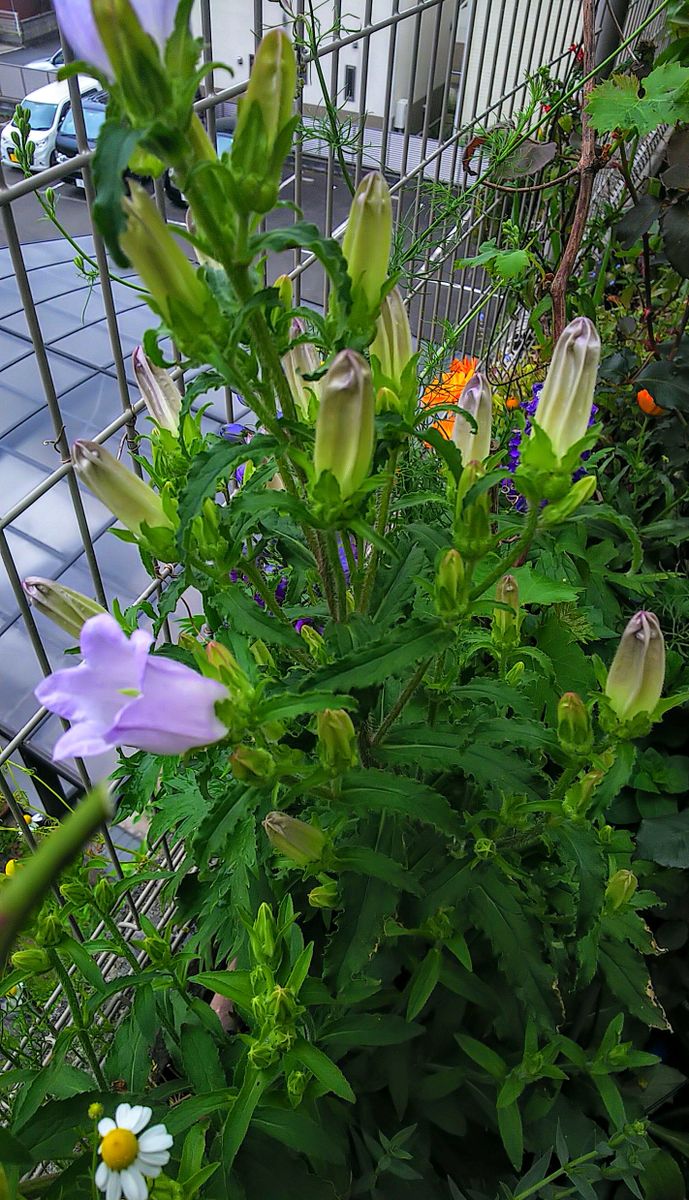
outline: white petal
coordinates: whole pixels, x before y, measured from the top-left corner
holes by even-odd
[[[98,1133],[103,1137],[108,1133],[115,1129],[116,1125],[112,1118],[104,1117],[98,1123]]]
[[[154,1166],[164,1166],[169,1162],[170,1158],[169,1150],[154,1152],[140,1152],[136,1162],[145,1166],[151,1165]]]
[[[124,1195],[127,1200],[146,1200],[148,1193],[148,1189],[142,1174],[131,1166],[123,1170],[121,1174],[122,1184]]]
[[[109,1174],[109,1168],[105,1162],[101,1162],[98,1167],[95,1176],[95,1183],[99,1190],[104,1191],[106,1190]]]
[[[122,1193],[120,1176],[119,1172],[111,1171],[107,1183],[106,1200],[121,1200]]]
[[[150,1178],[157,1178],[161,1173],[162,1169],[162,1165],[148,1165],[138,1158],[134,1165],[136,1167],[146,1176]]]
[[[117,1127],[131,1130],[131,1126],[132,1106],[126,1103],[121,1103],[117,1108],[115,1114],[115,1119]]]
[[[164,1126],[157,1126],[145,1131],[139,1139],[139,1147],[141,1151],[145,1153],[167,1149],[173,1145],[173,1137],[168,1134]]]
[[[150,1120],[152,1115],[152,1108],[145,1106],[136,1106],[132,1111],[132,1118],[133,1122],[130,1128],[133,1133],[136,1134],[143,1130]],[[134,1118],[134,1113],[137,1116]]]

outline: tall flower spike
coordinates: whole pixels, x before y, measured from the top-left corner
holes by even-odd
[[[536,423],[548,436],[555,454],[561,459],[573,445],[584,437],[591,419],[596,380],[601,351],[601,340],[593,323],[587,317],[577,317],[566,326],[556,344],[538,404]]]
[[[177,434],[181,409],[181,394],[167,371],[153,363],[147,356],[142,347],[138,346],[133,352],[132,361],[135,378],[149,414],[159,427],[164,428],[175,434]]]
[[[351,350],[344,350],[337,355],[321,384],[321,401],[317,418],[314,457],[316,477],[329,470],[338,481],[341,497],[345,499],[356,491],[368,475],[373,454],[374,438],[375,404],[370,368],[361,355]]]
[[[151,528],[164,527],[172,530],[173,525],[163,508],[160,496],[140,478],[124,466],[103,447],[93,441],[77,440],[72,447],[72,459],[76,473],[93,494],[104,504],[123,525],[136,535],[140,534],[143,523]]]
[[[354,295],[361,294],[368,308],[373,310],[378,307],[382,288],[387,278],[392,241],[392,208],[389,188],[383,176],[378,172],[372,172],[362,179],[353,198],[342,244],[342,249],[352,283]]]
[[[471,462],[483,463],[490,453],[492,430],[492,393],[490,385],[485,375],[476,371],[465,386],[458,401],[459,407],[468,413],[476,424],[476,428],[458,412],[455,417],[452,438],[460,452],[464,466]]]
[[[608,674],[605,689],[605,693],[614,712],[620,720],[627,721],[642,713],[653,713],[661,697],[665,672],[665,649],[663,635],[657,617],[652,613],[641,610],[631,618],[623,634]]]

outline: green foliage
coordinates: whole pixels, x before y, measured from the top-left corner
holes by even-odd
[[[640,136],[650,133],[660,124],[673,124],[689,119],[689,69],[677,63],[666,63],[657,67],[641,81],[630,75],[616,75],[600,84],[591,94],[587,106],[592,124],[598,132],[627,131],[633,130]]]

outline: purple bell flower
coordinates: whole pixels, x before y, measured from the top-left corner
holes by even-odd
[[[233,443],[248,442],[252,430],[238,422],[231,422],[221,425],[218,432],[220,437]]]
[[[114,78],[114,73],[95,21],[90,0],[54,0],[56,15],[62,31],[78,59],[84,60],[110,79]],[[144,31],[149,34],[162,51],[173,30],[178,0],[129,0]]]
[[[84,757],[100,754],[120,745],[130,746],[160,755],[174,755],[219,741],[226,735],[227,729],[215,712],[215,703],[228,698],[227,689],[218,682],[204,677],[185,665],[170,659],[148,654],[154,638],[149,633],[138,629],[129,638],[110,614],[104,613],[86,620],[81,633],[81,649],[84,661],[76,667],[58,671],[45,678],[34,691],[38,701],[52,712],[70,721],[72,726],[57,742],[53,754],[56,761],[72,756]]]

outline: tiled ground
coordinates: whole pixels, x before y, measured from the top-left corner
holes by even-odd
[[[100,287],[91,288],[74,267],[72,248],[63,240],[28,244],[23,248],[32,290],[68,437],[92,436],[119,415],[121,404]],[[0,512],[6,512],[36,486],[59,464],[52,442],[54,434],[7,249],[0,249]],[[20,576],[36,574],[58,579],[92,596],[93,590],[66,481],[62,480],[11,524],[7,535]],[[25,630],[7,576],[0,565],[0,736],[10,738],[37,708],[32,692],[42,673]],[[137,596],[149,581],[135,549],[107,532],[112,519],[106,509],[85,491],[81,493],[109,601],[118,596],[125,604]],[[132,289],[117,283],[114,288],[122,345],[132,397],[138,398],[131,371],[130,354],[155,318]],[[39,614],[36,619],[53,668],[64,665],[63,652],[70,640]],[[32,743],[38,751],[48,755],[59,731],[59,721],[50,718],[33,734]],[[216,424],[226,419],[223,395],[215,393],[208,419]],[[91,760],[89,766],[95,779],[109,771],[111,763]],[[109,442],[110,451],[117,454],[121,444],[121,433]],[[90,237],[77,239],[85,252],[93,252]],[[145,429],[145,418],[139,418],[139,429]]]

